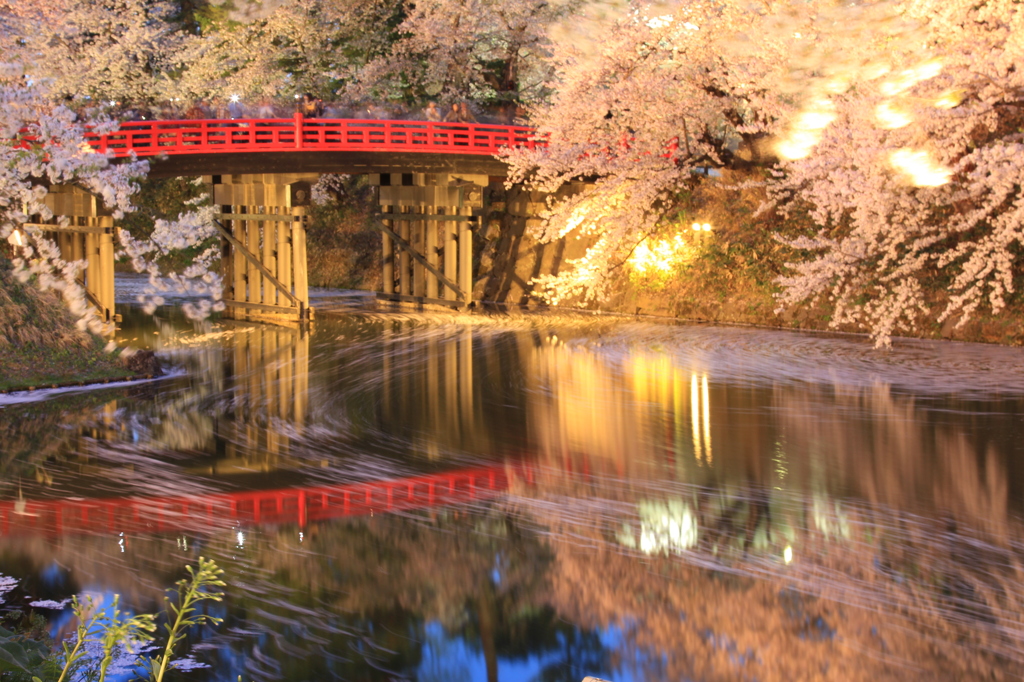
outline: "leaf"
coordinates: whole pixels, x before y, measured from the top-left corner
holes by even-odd
[[[49,648],[39,642],[18,636],[0,627],[0,671],[22,671],[30,674],[43,663],[44,658],[49,654]]]

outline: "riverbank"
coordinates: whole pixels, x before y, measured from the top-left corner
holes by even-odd
[[[56,388],[134,379],[141,376],[129,370],[122,362],[99,349],[87,348],[61,348],[33,346],[4,354],[0,362],[0,393],[41,388]]]
[[[55,292],[40,292],[31,285],[18,282],[7,267],[0,263],[0,392],[36,388],[85,384],[137,377],[141,373],[117,357],[104,351],[104,341],[76,328],[73,316]]]
[[[812,224],[800,225],[800,216],[784,218],[774,212],[761,210],[766,198],[756,176],[725,172],[720,182],[701,182],[680,195],[673,214],[652,240],[672,243],[672,247],[661,250],[649,243],[649,250],[661,254],[639,269],[631,259],[615,270],[610,288],[612,295],[602,303],[574,303],[583,309],[629,315],[642,314],[684,321],[747,325],[780,329],[870,334],[867,325],[845,324],[832,327],[832,309],[826,297],[779,311],[776,295],[780,290],[777,280],[789,270],[787,264],[804,257],[777,240],[776,234],[794,235],[815,229]],[[478,238],[482,274],[475,292],[482,298],[512,306],[539,303],[533,280],[539,275],[557,275],[584,253],[591,237],[572,233],[555,243],[543,244],[534,239],[529,230],[540,227],[540,218],[514,215],[513,206],[522,214],[541,211],[546,195],[518,190],[492,193],[486,229]],[[1024,340],[1024,280],[1015,282],[1017,291],[1006,295],[1006,307],[996,315],[980,307],[964,325],[957,327],[958,317],[939,322],[937,318],[948,302],[948,282],[939,272],[921,281],[929,308],[919,313],[912,328],[896,329],[893,336],[1020,346]],[[693,231],[692,224],[708,225],[709,230]],[[561,306],[574,306],[573,300],[565,300]]]

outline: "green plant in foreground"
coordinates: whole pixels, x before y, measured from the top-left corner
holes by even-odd
[[[112,605],[104,610],[90,597],[83,603],[76,597],[72,599],[73,610],[78,623],[73,641],[62,643],[62,653],[55,655],[45,644],[0,627],[0,677],[6,672],[13,673],[18,680],[31,678],[32,682],[65,682],[78,677],[103,682],[119,668],[122,673],[126,662],[131,668],[142,663],[150,680],[161,682],[172,659],[175,645],[181,641],[190,627],[207,623],[218,624],[222,619],[196,612],[200,601],[221,601],[224,593],[217,588],[224,587],[223,572],[214,561],[199,557],[198,569],[186,565],[189,577],[177,583],[178,599],[176,603],[167,598],[173,620],[165,625],[167,640],[162,653],[154,658],[140,661],[138,655],[142,646],[154,639],[156,615],[141,614],[126,618],[119,608],[119,596],[115,595]],[[132,657],[128,662],[124,655]]]
[[[223,592],[215,589],[226,585],[221,578],[223,572],[214,561],[199,557],[198,571],[191,566],[186,567],[191,577],[177,582],[179,600],[177,606],[166,599],[175,615],[174,624],[165,624],[168,634],[168,639],[162,655],[148,661],[151,679],[157,682],[161,682],[173,653],[174,646],[185,637],[185,632],[188,628],[206,623],[219,624],[222,619],[204,614],[196,613],[196,605],[203,601],[222,601]]]
[[[0,626],[0,677],[6,672],[30,672],[41,666],[50,652],[47,646],[41,642],[30,639],[21,634],[15,633]]]
[[[99,665],[98,682],[104,682],[109,668],[117,652],[122,648],[129,654],[135,653],[137,647],[153,639],[151,634],[155,629],[155,617],[150,614],[141,614],[125,619],[121,619],[121,612],[118,608],[119,595],[115,595],[113,603],[109,611],[99,610],[90,596],[83,605],[75,596],[73,600],[73,609],[78,621],[74,645],[63,643],[64,657],[64,665],[57,682],[67,680],[86,656],[85,645],[89,642],[96,642],[100,644],[103,655]],[[42,682],[39,677],[33,677],[33,682]]]

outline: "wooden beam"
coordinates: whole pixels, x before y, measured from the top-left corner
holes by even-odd
[[[425,230],[425,250],[427,261],[437,269],[439,265],[437,242],[438,224],[434,221],[428,221],[423,223]],[[438,298],[438,292],[437,279],[427,276],[425,296],[429,298]]]
[[[460,286],[464,291],[464,302],[468,305],[470,301],[473,286],[472,265],[472,258],[473,254],[472,243],[472,233],[468,223],[459,223],[458,248],[458,281]]]
[[[276,261],[276,232],[278,228],[287,229],[287,226],[280,226],[273,222],[266,222],[261,226],[262,232],[262,261],[272,273],[279,273]],[[266,285],[262,288],[260,301],[265,304],[273,305],[277,305],[277,297],[273,289],[270,286]]]
[[[115,305],[116,301],[115,292],[114,257],[114,234],[100,234],[99,238],[100,258],[100,276],[101,282],[99,290],[101,294],[99,298],[109,311],[112,318],[115,317]],[[97,223],[113,231],[113,217],[101,217],[97,219]]]
[[[441,224],[442,236],[442,241],[444,268],[445,275],[454,281],[458,279],[457,260],[458,249],[457,240],[457,224],[452,222],[445,222]],[[460,292],[446,290],[443,294],[446,299],[452,296],[458,298],[462,297]]]
[[[76,279],[76,282],[83,288],[86,297],[89,302],[100,311],[102,317],[106,318],[106,310],[104,305],[94,293],[88,289],[85,282],[81,279]]]
[[[75,226],[71,225],[65,226],[53,224],[25,223],[19,227],[37,228],[43,231],[66,233],[83,233],[106,234],[112,234],[113,228],[109,227],[87,226]]]
[[[281,292],[299,309],[300,319],[305,316],[304,312],[305,304],[284,287],[284,286],[262,263],[218,221],[214,219],[214,224],[217,226],[223,237],[251,263]]]
[[[232,300],[248,301],[246,275],[246,265],[245,258],[241,251],[235,248],[228,242],[232,275]],[[246,223],[242,221],[236,221],[232,223],[233,234],[239,242],[244,243],[246,239]],[[243,313],[241,319],[245,319]]]
[[[420,254],[413,250],[410,244],[399,236],[398,234],[386,226],[380,224],[379,228],[387,234],[395,243],[399,247],[406,251],[415,259],[425,267],[441,281],[444,285],[453,290],[460,299],[465,296],[464,292],[452,281],[431,264]]]
[[[411,254],[415,252],[411,245],[410,237],[411,223],[408,221],[400,221],[393,229],[396,234],[402,242],[410,245],[408,249],[403,249],[399,251],[399,294],[414,295],[415,292],[412,289],[410,259]]]
[[[240,213],[218,213],[214,215],[215,219],[224,220],[270,221],[275,222],[292,222],[301,220],[301,216],[295,216],[276,214],[262,214]]]
[[[382,283],[384,293],[389,294],[394,293],[394,251],[389,234],[382,234]]]
[[[470,221],[475,218],[471,216],[424,213],[398,213],[394,214],[380,214],[380,218],[396,220],[407,220],[411,221],[430,220],[455,221]]]
[[[306,247],[306,231],[305,224],[301,220],[306,214],[306,207],[291,207],[290,211],[293,216],[299,217],[300,221],[294,222],[291,228],[292,258],[292,280],[296,296],[302,300],[308,300],[308,261]]]

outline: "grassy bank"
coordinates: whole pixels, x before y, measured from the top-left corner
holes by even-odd
[[[39,292],[29,284],[22,284],[13,277],[8,263],[0,257],[0,391],[78,382],[94,382],[133,375],[116,357],[102,351],[105,342],[77,329],[74,318],[54,292]]]

